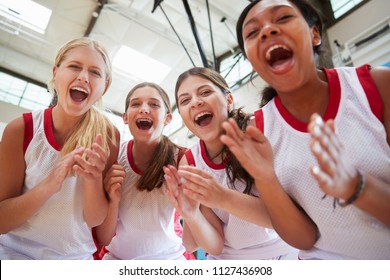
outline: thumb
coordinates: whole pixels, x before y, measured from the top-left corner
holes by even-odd
[[[100,146],[102,146],[103,142],[103,138],[101,134],[100,133],[98,134],[97,135],[95,139],[95,142]]]

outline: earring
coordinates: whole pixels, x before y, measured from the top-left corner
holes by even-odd
[[[315,46],[317,46],[321,45],[321,39],[314,39],[314,43],[313,41],[314,45]]]

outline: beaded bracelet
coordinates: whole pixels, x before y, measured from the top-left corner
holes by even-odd
[[[337,199],[337,202],[339,206],[344,207],[353,203],[359,198],[365,186],[365,179],[363,175],[358,171],[358,182],[356,186],[354,194],[348,199],[344,201],[342,201],[339,199]]]

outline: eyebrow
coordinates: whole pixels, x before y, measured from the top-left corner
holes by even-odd
[[[201,85],[195,89],[198,91],[201,90],[204,88],[210,87],[212,85],[205,84],[203,85]],[[185,96],[191,95],[189,93],[185,92],[182,93],[178,94],[178,98],[184,95]]]
[[[270,7],[271,13],[275,13],[278,10],[284,8],[288,8],[292,9],[292,7],[288,5],[284,4],[279,4],[279,5],[271,7],[271,9]],[[242,29],[243,29],[249,24],[253,22],[257,21],[257,17],[253,17],[250,19],[244,24],[243,25]]]
[[[150,97],[152,98],[148,98],[148,100],[151,100],[161,103],[161,100],[160,100],[156,98]],[[130,99],[130,102],[135,101],[137,101],[141,99],[140,97],[138,97]]]

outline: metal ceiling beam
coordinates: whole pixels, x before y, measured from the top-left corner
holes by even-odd
[[[94,12],[92,13],[92,17],[84,34],[85,37],[88,37],[93,29],[100,14],[105,4],[107,4],[108,0],[97,0],[98,3],[96,8]]]

